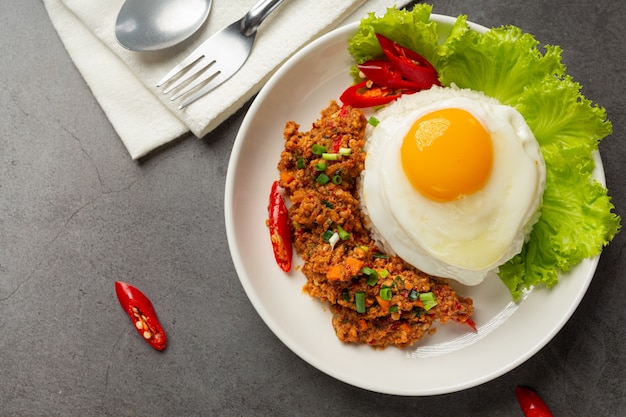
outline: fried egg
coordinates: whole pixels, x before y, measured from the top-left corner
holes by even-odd
[[[432,275],[456,280],[466,285],[476,285],[483,281],[487,274],[519,253],[533,225],[538,218],[545,184],[545,165],[538,143],[523,117],[518,111],[478,92],[451,87],[434,87],[428,90],[402,97],[375,116],[379,123],[366,129],[366,159],[361,181],[361,204],[373,236],[383,250],[399,256],[418,269]]]

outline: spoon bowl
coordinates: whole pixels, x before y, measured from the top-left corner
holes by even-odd
[[[195,33],[204,23],[210,11],[212,0],[126,0],[119,12],[115,27],[115,35],[119,44],[125,48],[134,51],[155,51],[165,49],[175,45],[185,40]]]

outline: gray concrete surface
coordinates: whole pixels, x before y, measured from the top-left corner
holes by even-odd
[[[397,397],[369,392],[341,383],[313,368],[286,348],[261,321],[240,286],[227,249],[223,210],[223,192],[229,154],[247,106],[202,141],[187,138],[138,162],[132,161],[66,53],[39,0],[0,1],[0,416],[325,416],[329,415],[460,416],[522,416],[512,391],[517,384],[528,384],[540,391],[557,416],[618,416],[626,409],[624,297],[626,260],[622,254],[626,233],[620,234],[604,252],[592,284],[573,317],[549,344],[524,364],[491,382],[458,393],[422,398]],[[626,205],[625,163],[626,3],[612,0],[592,1],[443,1],[435,1],[435,13],[454,15],[465,13],[470,20],[489,26],[514,24],[535,35],[541,42],[562,45],[565,63],[588,97],[607,108],[615,133],[600,145],[610,191],[621,216]],[[171,344],[165,353],[158,353],[139,341],[119,307],[113,289],[114,280],[128,280],[150,294],[166,322]]]

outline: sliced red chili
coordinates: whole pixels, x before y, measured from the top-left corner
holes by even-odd
[[[406,79],[415,83],[419,86],[419,89],[425,89],[429,88],[433,85],[440,85],[437,72],[430,62],[416,52],[402,46],[394,42],[382,35],[377,33],[376,36],[386,57],[390,62]]]
[[[435,85],[440,85],[437,72],[433,66],[423,57],[419,54],[394,42],[382,35],[376,34],[378,40],[387,60],[377,59],[370,60],[357,66],[367,80],[350,87],[344,91],[340,98],[343,103],[359,108],[378,106],[390,103],[398,98],[403,94],[411,94],[421,90],[428,89]]]
[[[464,324],[466,324],[471,328],[472,328],[474,332],[477,332],[477,327],[475,323],[472,319],[468,317]]]
[[[142,292],[135,287],[124,282],[118,281],[114,283],[116,294],[122,308],[128,315],[138,333],[154,348],[160,351],[166,347],[167,341],[166,335],[158,319],[151,302]]]
[[[340,118],[344,118],[348,117],[349,113],[349,109],[345,106],[347,105],[343,105],[340,109],[338,113],[338,115]]]
[[[365,77],[373,82],[373,83],[393,89],[408,89],[417,90],[421,88],[417,83],[404,79],[398,70],[390,61],[380,60],[369,60],[362,64],[359,64],[358,67]]]
[[[408,90],[396,90],[376,85],[368,86],[369,81],[363,81],[363,82],[350,86],[344,91],[340,97],[340,100],[344,103],[356,108],[363,108],[383,105],[391,102],[397,99],[404,93],[408,93]]]
[[[546,404],[535,391],[527,387],[522,386],[518,386],[515,390],[516,397],[525,416],[528,417],[553,417],[553,415]]]
[[[332,143],[332,152],[335,153],[339,152],[339,150],[341,147],[342,136],[340,135],[338,135],[334,137]]]
[[[287,273],[291,269],[292,259],[292,247],[291,230],[289,222],[288,212],[283,198],[279,191],[279,185],[277,180],[272,185],[269,198],[268,212],[269,216],[268,225],[275,259],[280,268]]]

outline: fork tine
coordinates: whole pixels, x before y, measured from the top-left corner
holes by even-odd
[[[167,94],[174,90],[189,80],[197,74],[201,72],[211,66],[215,61],[210,61],[206,58],[201,58],[203,59],[197,61],[186,73],[175,81],[170,84],[162,93]]]
[[[195,93],[182,103],[179,105],[178,109],[182,109],[187,106],[191,104],[202,97],[209,92],[220,85],[229,78],[230,78],[231,74],[219,72],[210,82],[197,92]]]
[[[205,55],[199,51],[197,55],[195,50],[182,61],[166,74],[156,85],[156,87],[160,87],[172,79],[177,74],[198,61],[205,56]]]
[[[215,69],[212,67],[206,71],[198,76],[191,82],[171,97],[170,100],[174,101],[193,90],[198,86],[214,77],[220,73],[219,69]]]

